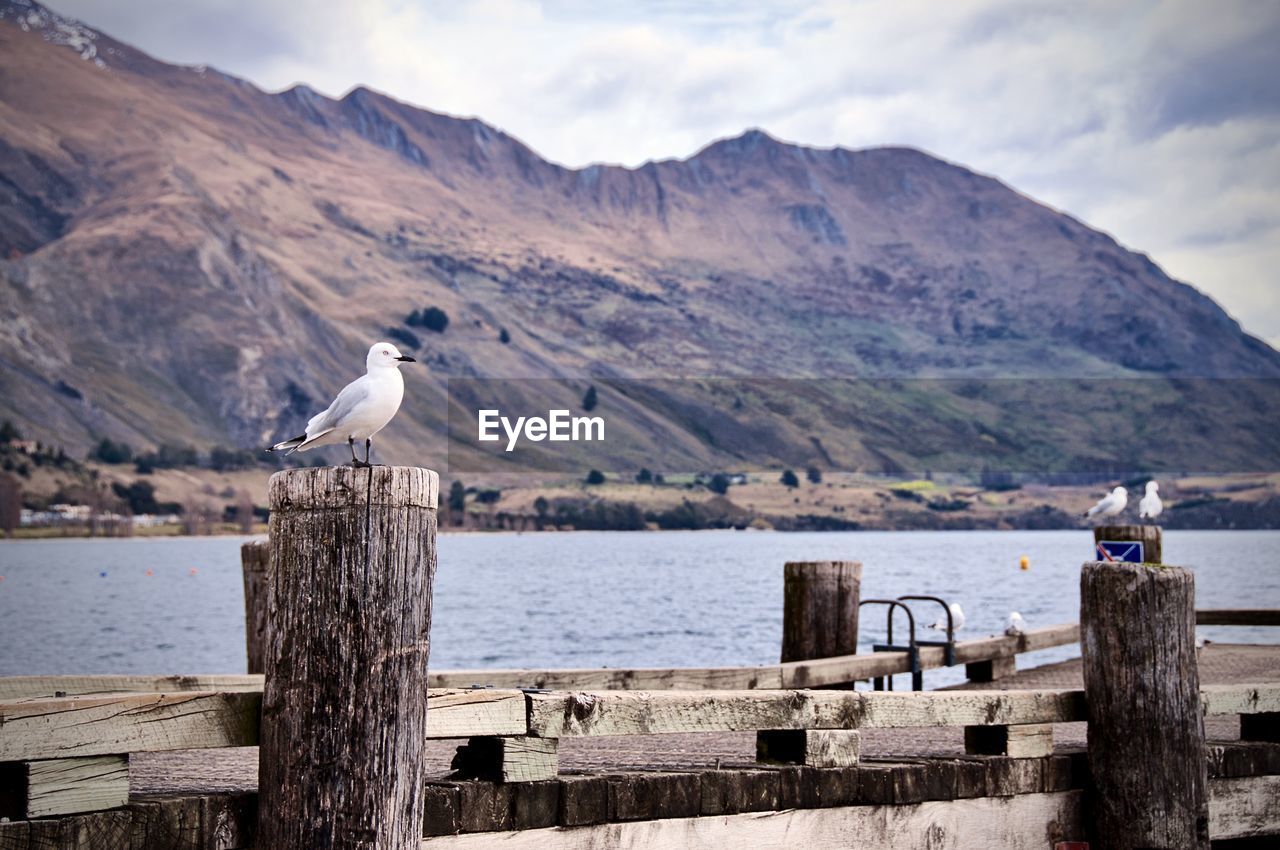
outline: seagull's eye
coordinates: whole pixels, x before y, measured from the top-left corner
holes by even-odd
[[[390,352],[388,351],[383,351],[384,356],[390,356]]]

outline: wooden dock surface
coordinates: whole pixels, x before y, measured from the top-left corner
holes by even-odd
[[[722,765],[754,763],[756,742],[754,732],[680,733],[637,736],[563,738],[560,747],[560,764],[563,771],[672,770],[707,770]],[[257,748],[138,753],[130,761],[133,799],[181,794],[252,791],[257,789]],[[1208,644],[1200,657],[1201,680],[1205,685],[1256,682],[1280,682],[1280,646]],[[861,749],[865,759],[963,755],[965,751],[963,728],[864,729]],[[1075,659],[1022,671],[993,683],[959,685],[952,689],[1072,689],[1082,687],[1081,662]],[[447,775],[459,740],[440,739],[427,742],[427,776],[438,779]],[[1085,723],[1056,723],[1054,733],[1058,748],[1066,750],[1085,746]],[[1238,722],[1230,718],[1208,718],[1205,728],[1211,740],[1238,740]]]

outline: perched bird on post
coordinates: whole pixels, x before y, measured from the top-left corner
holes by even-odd
[[[951,617],[951,626],[953,631],[958,631],[964,626],[965,620],[965,615],[959,603],[952,602],[948,607]],[[941,631],[946,631],[948,627],[947,618],[943,618],[938,621],[931,624],[927,627],[929,628]]]
[[[403,397],[404,383],[398,367],[405,362],[416,362],[415,358],[401,354],[395,346],[385,341],[371,346],[366,359],[367,373],[344,387],[327,409],[311,418],[302,435],[273,445],[267,451],[284,451],[289,454],[295,451],[306,451],[317,446],[347,442],[352,452],[352,467],[369,467],[372,438],[396,415]],[[361,461],[356,457],[355,440],[363,440],[366,448],[365,460]]]
[[[1118,486],[1092,507],[1083,515],[1087,518],[1104,518],[1117,515],[1123,512],[1127,505],[1128,497],[1126,489],[1122,486]]]
[[[1006,625],[1005,634],[1008,636],[1016,636],[1024,634],[1026,630],[1026,622],[1019,612],[1014,611],[1009,614]]]
[[[1145,494],[1139,503],[1139,519],[1154,521],[1163,511],[1163,505],[1158,493],[1158,483],[1153,480],[1146,483]]]

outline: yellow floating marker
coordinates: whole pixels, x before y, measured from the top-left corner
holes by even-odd
[[[1028,556],[1024,555],[1020,559],[1020,569],[1023,571],[1028,571],[1030,568],[1030,560]]]

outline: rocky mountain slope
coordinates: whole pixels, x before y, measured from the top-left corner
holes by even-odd
[[[210,68],[170,66],[27,0],[0,0],[0,416],[75,450],[106,436],[140,446],[167,441],[250,446],[293,432],[360,368],[367,345],[395,330],[418,337],[405,408],[380,445],[398,462],[443,465],[449,377],[572,377],[575,396],[593,378],[963,378],[922,391],[881,384],[765,384],[718,401],[708,385],[676,383],[633,399],[602,393],[627,419],[631,439],[616,464],[678,468],[809,463],[865,470],[921,467],[993,451],[1020,468],[1159,464],[1170,440],[1194,442],[1189,455],[1241,470],[1280,459],[1272,428],[1280,354],[1247,333],[1208,298],[1105,235],[992,179],[909,148],[816,149],[783,143],[758,130],[712,144],[687,159],[574,169],[556,166],[494,127],[416,108],[362,87],[333,100],[302,86],[272,94]],[[1103,445],[1081,420],[1052,422],[1055,402],[1087,414],[1088,379],[1143,379],[1141,409],[1156,421],[1173,410],[1192,418],[1154,444],[1145,425]],[[1035,378],[1036,399],[985,399],[968,381]],[[445,333],[404,326],[405,316],[433,305],[451,318]],[[929,434],[911,432],[923,409],[942,412]],[[1204,377],[1245,380],[1178,383]]]

